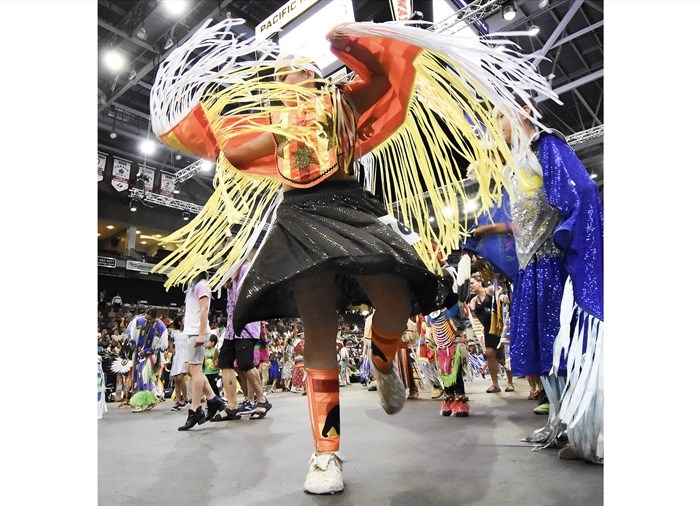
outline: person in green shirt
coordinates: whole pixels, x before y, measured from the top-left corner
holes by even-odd
[[[217,346],[218,338],[215,334],[212,334],[205,346],[204,361],[204,373],[216,396],[219,398],[220,394],[217,382],[219,376],[218,359],[218,350]]]

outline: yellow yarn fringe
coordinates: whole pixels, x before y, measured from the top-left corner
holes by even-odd
[[[454,149],[474,166],[482,212],[501,200],[501,187],[510,185],[501,170],[502,162],[513,167],[510,150],[504,143],[491,106],[474,97],[481,94],[444,66],[445,59],[423,50],[415,60],[416,80],[406,120],[394,134],[374,150],[382,178],[387,212],[418,232],[421,238],[413,247],[429,269],[438,274],[443,273],[432,247],[433,241],[444,256],[461,245],[466,233],[466,222],[459,222],[460,210],[458,204],[467,200],[457,163],[449,149]],[[281,183],[276,179],[247,173],[232,166],[224,156],[220,154],[217,164],[213,193],[202,210],[189,224],[165,238],[162,243],[177,244],[177,249],[153,269],[160,274],[172,268],[165,285],[166,290],[175,285],[187,285],[195,275],[205,269],[215,271],[210,280],[211,287],[221,286],[250,252],[261,229],[261,222],[278,199]],[[224,90],[209,93],[201,102],[220,147],[237,135],[266,132],[281,134],[315,148],[318,126],[306,127],[269,124],[270,114],[295,109],[281,104],[283,100],[292,98],[301,103],[314,104],[314,99],[329,91],[270,81],[266,76],[273,71],[280,73],[278,64],[233,72],[226,81]],[[224,126],[228,115],[242,116],[241,120],[232,125]],[[241,225],[234,239],[230,241],[232,225]],[[435,230],[429,220],[431,205],[436,222]],[[477,128],[469,124],[463,111],[467,112]],[[427,186],[428,200],[418,189]],[[251,77],[251,70],[257,70],[256,77]],[[449,135],[442,129],[446,123]],[[261,123],[249,120],[260,119]]]
[[[501,169],[501,157],[508,162],[511,158],[510,150],[502,140],[502,135],[490,105],[477,100],[472,89],[446,68],[439,58],[424,49],[415,60],[416,81],[406,120],[396,133],[374,150],[383,185],[384,201],[390,214],[416,231],[422,239],[413,246],[428,268],[439,275],[442,271],[431,244],[436,243],[443,257],[461,246],[466,234],[466,222],[459,222],[459,201],[466,203],[467,199],[456,160],[452,156],[450,148],[465,157],[473,167],[478,181],[478,196],[481,202],[481,212],[487,212],[494,202],[500,205],[502,196],[501,187],[509,184]],[[473,123],[483,126],[476,130],[466,119],[464,111],[468,111]],[[421,181],[426,185],[428,198],[416,190],[422,187]],[[435,225],[429,222],[432,206]],[[438,117],[443,121],[442,126],[438,123]],[[392,203],[398,208],[395,212]]]

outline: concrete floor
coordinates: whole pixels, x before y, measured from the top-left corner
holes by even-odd
[[[382,412],[376,392],[369,392],[358,383],[341,389],[343,474],[346,490],[337,496],[315,496],[304,493],[303,485],[313,447],[304,395],[278,392],[268,397],[274,406],[265,419],[206,423],[186,432],[176,431],[186,418],[186,412],[172,412],[170,399],[149,412],[133,413],[113,402],[98,423],[98,497],[100,506],[125,505],[347,505],[544,505],[603,505],[603,466],[559,459],[555,450],[536,450],[520,440],[545,424],[546,417],[532,414],[536,402],[525,399],[529,390],[525,379],[515,379],[516,393],[485,394],[490,382],[479,377],[466,386],[471,402],[471,415],[466,418],[443,417],[438,414],[440,402],[430,399],[430,392],[421,392],[420,400],[408,401],[400,413],[390,416]]]

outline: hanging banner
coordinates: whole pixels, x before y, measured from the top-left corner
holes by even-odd
[[[126,269],[135,271],[143,273],[151,273],[152,269],[157,265],[151,263],[134,261],[130,260],[126,260]],[[168,267],[164,273],[166,274],[172,271],[174,267]]]
[[[175,196],[173,191],[175,187],[175,175],[166,173],[161,171],[160,194],[170,197]]]
[[[256,26],[255,31],[255,36],[256,40],[260,40],[268,38],[281,29],[320,0],[290,0],[261,23]]]
[[[144,190],[148,192],[153,192],[155,175],[155,169],[150,168],[144,165],[139,165],[139,172],[143,175],[144,181]]]
[[[391,0],[391,4],[392,16],[394,20],[403,21],[408,20],[412,13],[412,0]]]
[[[111,257],[98,256],[98,267],[116,268],[116,259]]]
[[[104,175],[106,163],[107,155],[98,152],[98,182],[103,180],[104,179]]]
[[[129,187],[129,180],[131,169],[131,162],[126,160],[120,159],[115,157],[113,160],[112,177],[111,185],[119,192],[126,191]]]

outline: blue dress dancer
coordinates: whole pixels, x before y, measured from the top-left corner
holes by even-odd
[[[494,233],[514,235],[519,269],[513,281],[513,299],[511,307],[511,342],[510,351],[512,371],[515,376],[540,375],[550,403],[549,424],[533,434],[530,440],[548,446],[565,434],[571,446],[566,458],[577,457],[596,463],[603,463],[603,218],[602,203],[597,187],[572,149],[558,132],[539,131],[526,117],[520,117],[521,125],[512,126],[500,113],[498,117],[506,141],[511,143],[516,167],[505,169],[511,184],[509,189],[511,222],[482,225],[472,230],[472,236],[480,240]],[[519,147],[511,141],[511,128],[523,128],[530,145]]]

